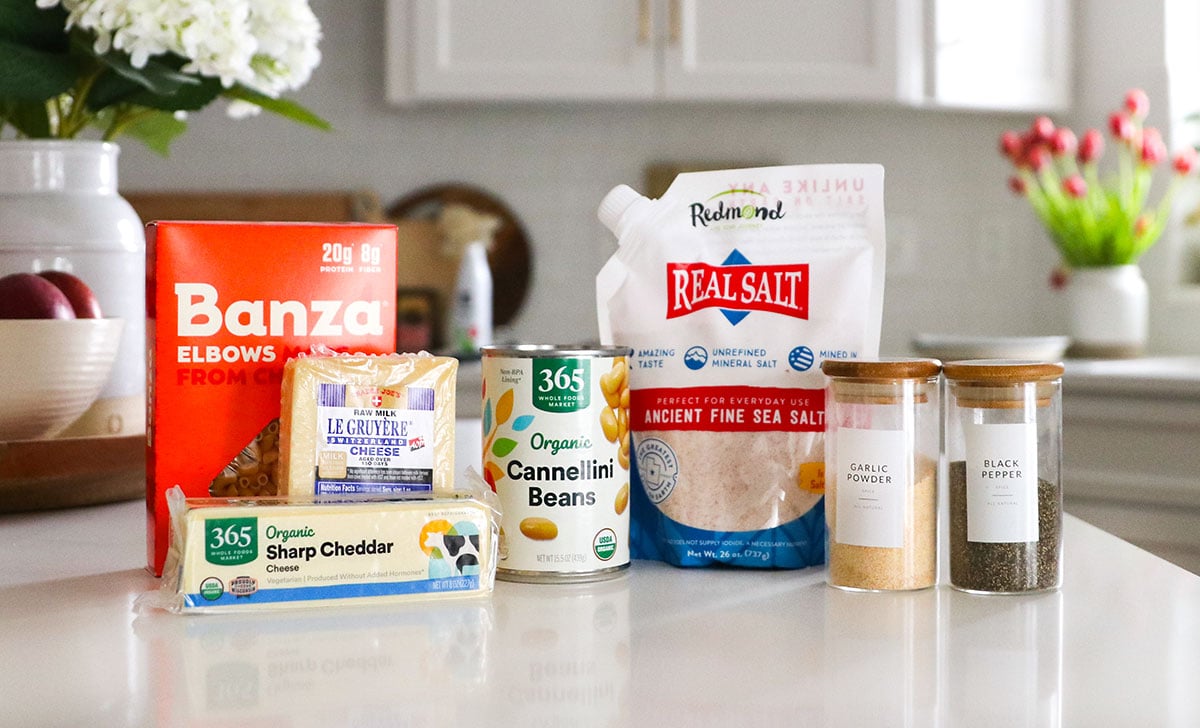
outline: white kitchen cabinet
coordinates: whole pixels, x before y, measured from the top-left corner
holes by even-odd
[[[474,2],[470,0],[389,0],[389,84],[392,100],[455,100],[470,101],[618,99],[652,97],[656,87],[655,49],[648,4],[635,0],[507,0],[503,2]]]
[[[388,83],[390,100],[400,103],[427,101],[740,100],[915,100],[920,91],[920,0],[747,0],[734,4],[703,0],[507,0],[503,3],[481,3],[468,0],[388,0]]]
[[[736,4],[714,0],[506,0],[502,3],[465,0],[388,0],[388,92],[394,103],[629,100],[786,102],[791,101],[891,102],[917,106],[1014,110],[1062,108],[1069,102],[1069,0],[742,0]]]
[[[1068,362],[1063,381],[1064,494],[1066,511],[1194,572],[1200,573],[1200,447],[1200,357]]]
[[[667,31],[660,58],[660,97],[683,100],[800,100],[907,101],[917,98],[921,87],[920,60],[920,0],[805,0],[801,2],[773,0],[743,0],[735,4],[698,0],[672,0],[668,7]]]

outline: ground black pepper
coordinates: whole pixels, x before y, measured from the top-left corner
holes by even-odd
[[[1060,488],[1054,483],[1038,478],[1038,501],[1039,541],[1027,543],[991,543],[971,542],[967,540],[967,474],[965,461],[950,462],[950,577],[952,585],[965,589],[992,592],[1019,592],[1049,589],[1059,586],[1059,565],[1062,528],[1062,514]]]

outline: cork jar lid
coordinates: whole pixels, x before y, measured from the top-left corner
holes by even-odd
[[[822,362],[821,369],[827,376],[834,377],[886,381],[901,379],[926,379],[937,376],[943,367],[937,359],[917,358],[880,358],[878,359],[827,359]]]
[[[902,358],[885,359],[827,359],[822,362],[822,371],[831,378],[831,386],[835,400],[842,403],[880,405],[901,404],[910,401],[917,404],[928,402],[930,393],[936,391],[936,384],[928,381],[938,376],[941,370],[941,363],[936,359]]]
[[[987,385],[998,385],[1040,381],[1049,381],[1061,378],[1065,368],[1062,363],[1027,360],[980,359],[948,362],[942,367],[947,380],[959,380]]]
[[[1042,408],[1049,405],[1064,371],[1064,364],[1039,361],[1009,360],[970,360],[947,362],[942,369],[959,407],[995,409],[1009,409],[1027,407],[1030,403]]]

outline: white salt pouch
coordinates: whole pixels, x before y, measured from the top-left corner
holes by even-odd
[[[766,568],[799,568],[824,563],[824,378],[819,368],[823,358],[866,358],[878,356],[885,260],[883,169],[878,165],[811,165],[680,174],[660,200],[648,200],[624,185],[611,190],[600,206],[600,219],[619,237],[619,248],[597,276],[597,299],[601,342],[632,347],[630,420],[635,466],[631,471],[631,555],[689,567],[719,564]]]

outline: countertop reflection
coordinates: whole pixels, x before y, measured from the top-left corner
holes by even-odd
[[[0,517],[0,649],[8,658],[0,668],[4,725],[466,725],[585,726],[875,725],[918,726],[1197,725],[1200,717],[1200,579],[1069,516],[1066,525],[1066,580],[1062,592],[1024,597],[980,597],[939,588],[912,593],[854,594],[827,588],[822,572],[689,571],[640,560],[615,580],[573,585],[499,584],[492,598],[422,605],[183,617],[162,613],[134,614],[131,602],[158,582],[143,571],[142,503],[125,503],[65,511]]]

